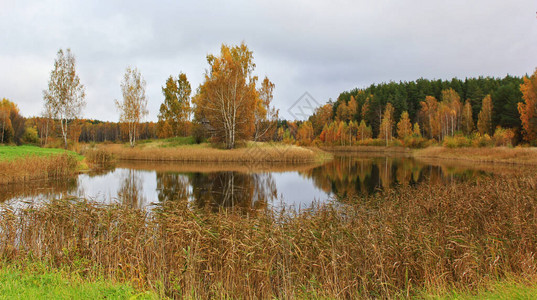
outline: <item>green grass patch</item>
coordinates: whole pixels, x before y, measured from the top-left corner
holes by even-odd
[[[83,159],[83,156],[79,155],[75,152],[62,149],[54,148],[43,148],[35,146],[25,145],[21,146],[0,146],[0,161],[11,161],[20,158],[30,156],[42,156],[59,155],[64,153],[68,153],[74,155],[79,161]]]
[[[156,294],[149,292],[140,292],[135,290],[132,286],[125,284],[114,283],[100,279],[98,280],[88,280],[78,275],[69,273],[59,270],[49,268],[41,263],[24,263],[22,266],[18,265],[3,265],[0,270],[0,299],[111,299],[159,299]]]
[[[444,300],[449,300],[454,299],[461,300],[494,299],[492,300],[523,299],[535,299],[537,292],[537,283],[531,282],[523,279],[519,280],[509,279],[493,283],[476,291],[455,290],[445,293],[425,293],[417,298]]]
[[[191,145],[196,144],[194,139],[191,135],[187,137],[176,137],[165,139],[163,141],[163,145],[162,143],[161,147],[173,147],[187,145]]]

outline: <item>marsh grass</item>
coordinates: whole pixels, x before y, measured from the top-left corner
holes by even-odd
[[[311,162],[325,159],[331,155],[320,150],[281,144],[257,143],[250,143],[244,147],[230,150],[213,148],[206,144],[194,145],[186,145],[175,147],[138,147],[132,148],[117,144],[111,145],[100,145],[100,149],[105,150],[111,153],[121,160],[158,161],[207,162],[287,162],[291,163],[300,162]]]
[[[487,283],[511,276],[533,278],[537,273],[537,246],[537,175],[512,178],[506,176],[480,179],[471,182],[402,188],[382,192],[365,198],[348,199],[346,205],[322,205],[300,211],[292,210],[275,212],[270,210],[224,211],[214,213],[190,207],[187,201],[167,201],[153,208],[151,212],[120,205],[106,205],[76,200],[52,201],[43,205],[14,209],[6,206],[0,213],[0,256],[5,261],[16,262],[30,257],[51,262],[55,266],[71,267],[84,276],[100,276],[120,282],[127,282],[141,289],[151,289],[163,295],[192,298],[384,298],[418,296],[425,290],[479,289]]]
[[[46,156],[40,156],[36,155],[20,157],[13,160],[0,161],[0,184],[21,183],[41,179],[55,179],[67,177],[76,174],[79,163],[78,157],[68,153],[64,153],[62,154],[58,154]]]
[[[537,147],[527,148],[492,147],[478,148],[471,148],[473,147],[461,148],[430,147],[424,149],[418,150],[412,154],[418,158],[441,159],[445,159],[466,161],[486,163],[492,163],[537,165]]]
[[[116,160],[113,154],[103,149],[88,149],[84,154],[87,163],[94,169],[107,169],[111,168],[115,166]]]

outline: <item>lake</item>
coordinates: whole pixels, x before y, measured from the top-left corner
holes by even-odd
[[[459,180],[467,180],[495,173],[499,169],[485,165],[472,165],[448,164],[436,161],[422,161],[408,157],[365,155],[337,155],[334,159],[323,164],[278,165],[258,164],[174,163],[120,162],[115,169],[81,174],[74,178],[56,181],[33,182],[29,184],[7,185],[0,187],[0,202],[13,203],[24,203],[62,197],[80,197],[105,203],[118,202],[137,207],[147,207],[159,202],[186,199],[198,207],[207,207],[214,210],[227,207],[264,208],[293,207],[297,209],[311,206],[313,202],[341,201],[355,197],[362,197],[389,188],[402,185],[415,185],[420,183],[441,182],[448,183]],[[516,169],[504,167],[500,171],[516,172]]]

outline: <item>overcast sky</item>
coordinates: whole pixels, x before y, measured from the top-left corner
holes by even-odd
[[[137,66],[147,82],[149,120],[156,120],[159,106],[163,99],[161,88],[168,76],[186,72],[194,91],[199,85],[207,67],[206,54],[217,54],[222,43],[233,45],[244,41],[253,52],[258,77],[268,76],[275,84],[274,100],[282,118],[291,118],[287,111],[306,90],[321,104],[343,91],[386,81],[414,80],[421,77],[431,79],[449,79],[453,77],[498,76],[531,74],[537,66],[537,0],[481,0],[417,1],[386,0],[372,1],[318,0],[224,1],[48,1],[0,0],[0,95],[17,103],[24,116],[39,115],[43,108],[42,92],[46,87],[59,48],[71,48],[77,59],[77,70],[86,90],[85,118],[115,121],[119,120],[113,99],[121,99],[120,82],[127,66]]]

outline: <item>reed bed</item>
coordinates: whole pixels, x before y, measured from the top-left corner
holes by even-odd
[[[386,155],[407,155],[407,156],[412,154],[412,149],[400,146],[321,146],[320,148],[325,151],[333,152],[339,155],[352,155],[358,153],[366,155],[371,154],[378,156],[379,154]]]
[[[318,160],[324,156],[329,156],[328,154],[318,150],[283,144],[272,145],[259,143],[259,145],[253,145],[243,148],[226,150],[197,145],[190,145],[171,148],[143,147],[138,147],[132,148],[117,144],[109,145],[100,145],[101,148],[113,154],[120,160],[155,161],[205,162],[284,162],[288,163],[309,162]]]
[[[347,204],[317,206],[303,211],[225,211],[214,213],[190,208],[186,201],[167,201],[148,212],[123,205],[108,206],[82,201],[55,201],[39,206],[15,209],[7,207],[0,211],[0,257],[6,261],[17,261],[29,258],[47,261],[57,266],[70,266],[74,271],[90,278],[103,276],[114,281],[129,282],[141,289],[151,289],[162,295],[178,298],[386,298],[419,296],[425,290],[475,289],[508,276],[535,278],[537,271],[537,175],[522,177],[498,177],[481,179],[471,182],[389,190],[366,198],[348,199]]]
[[[524,165],[537,165],[537,148],[519,148],[499,147],[477,148],[470,147],[464,148],[429,147],[424,149],[417,150],[413,153],[414,157],[421,158],[444,159],[467,161],[475,162],[490,163],[515,164]]]
[[[116,162],[114,155],[108,151],[101,149],[90,149],[85,151],[84,155],[87,163],[93,167],[93,169],[108,169],[114,167]]]
[[[74,155],[68,154],[57,154],[59,155],[41,156],[27,156],[8,161],[0,161],[0,184],[21,183],[41,179],[54,179],[66,177],[74,175],[77,171],[78,161]]]

